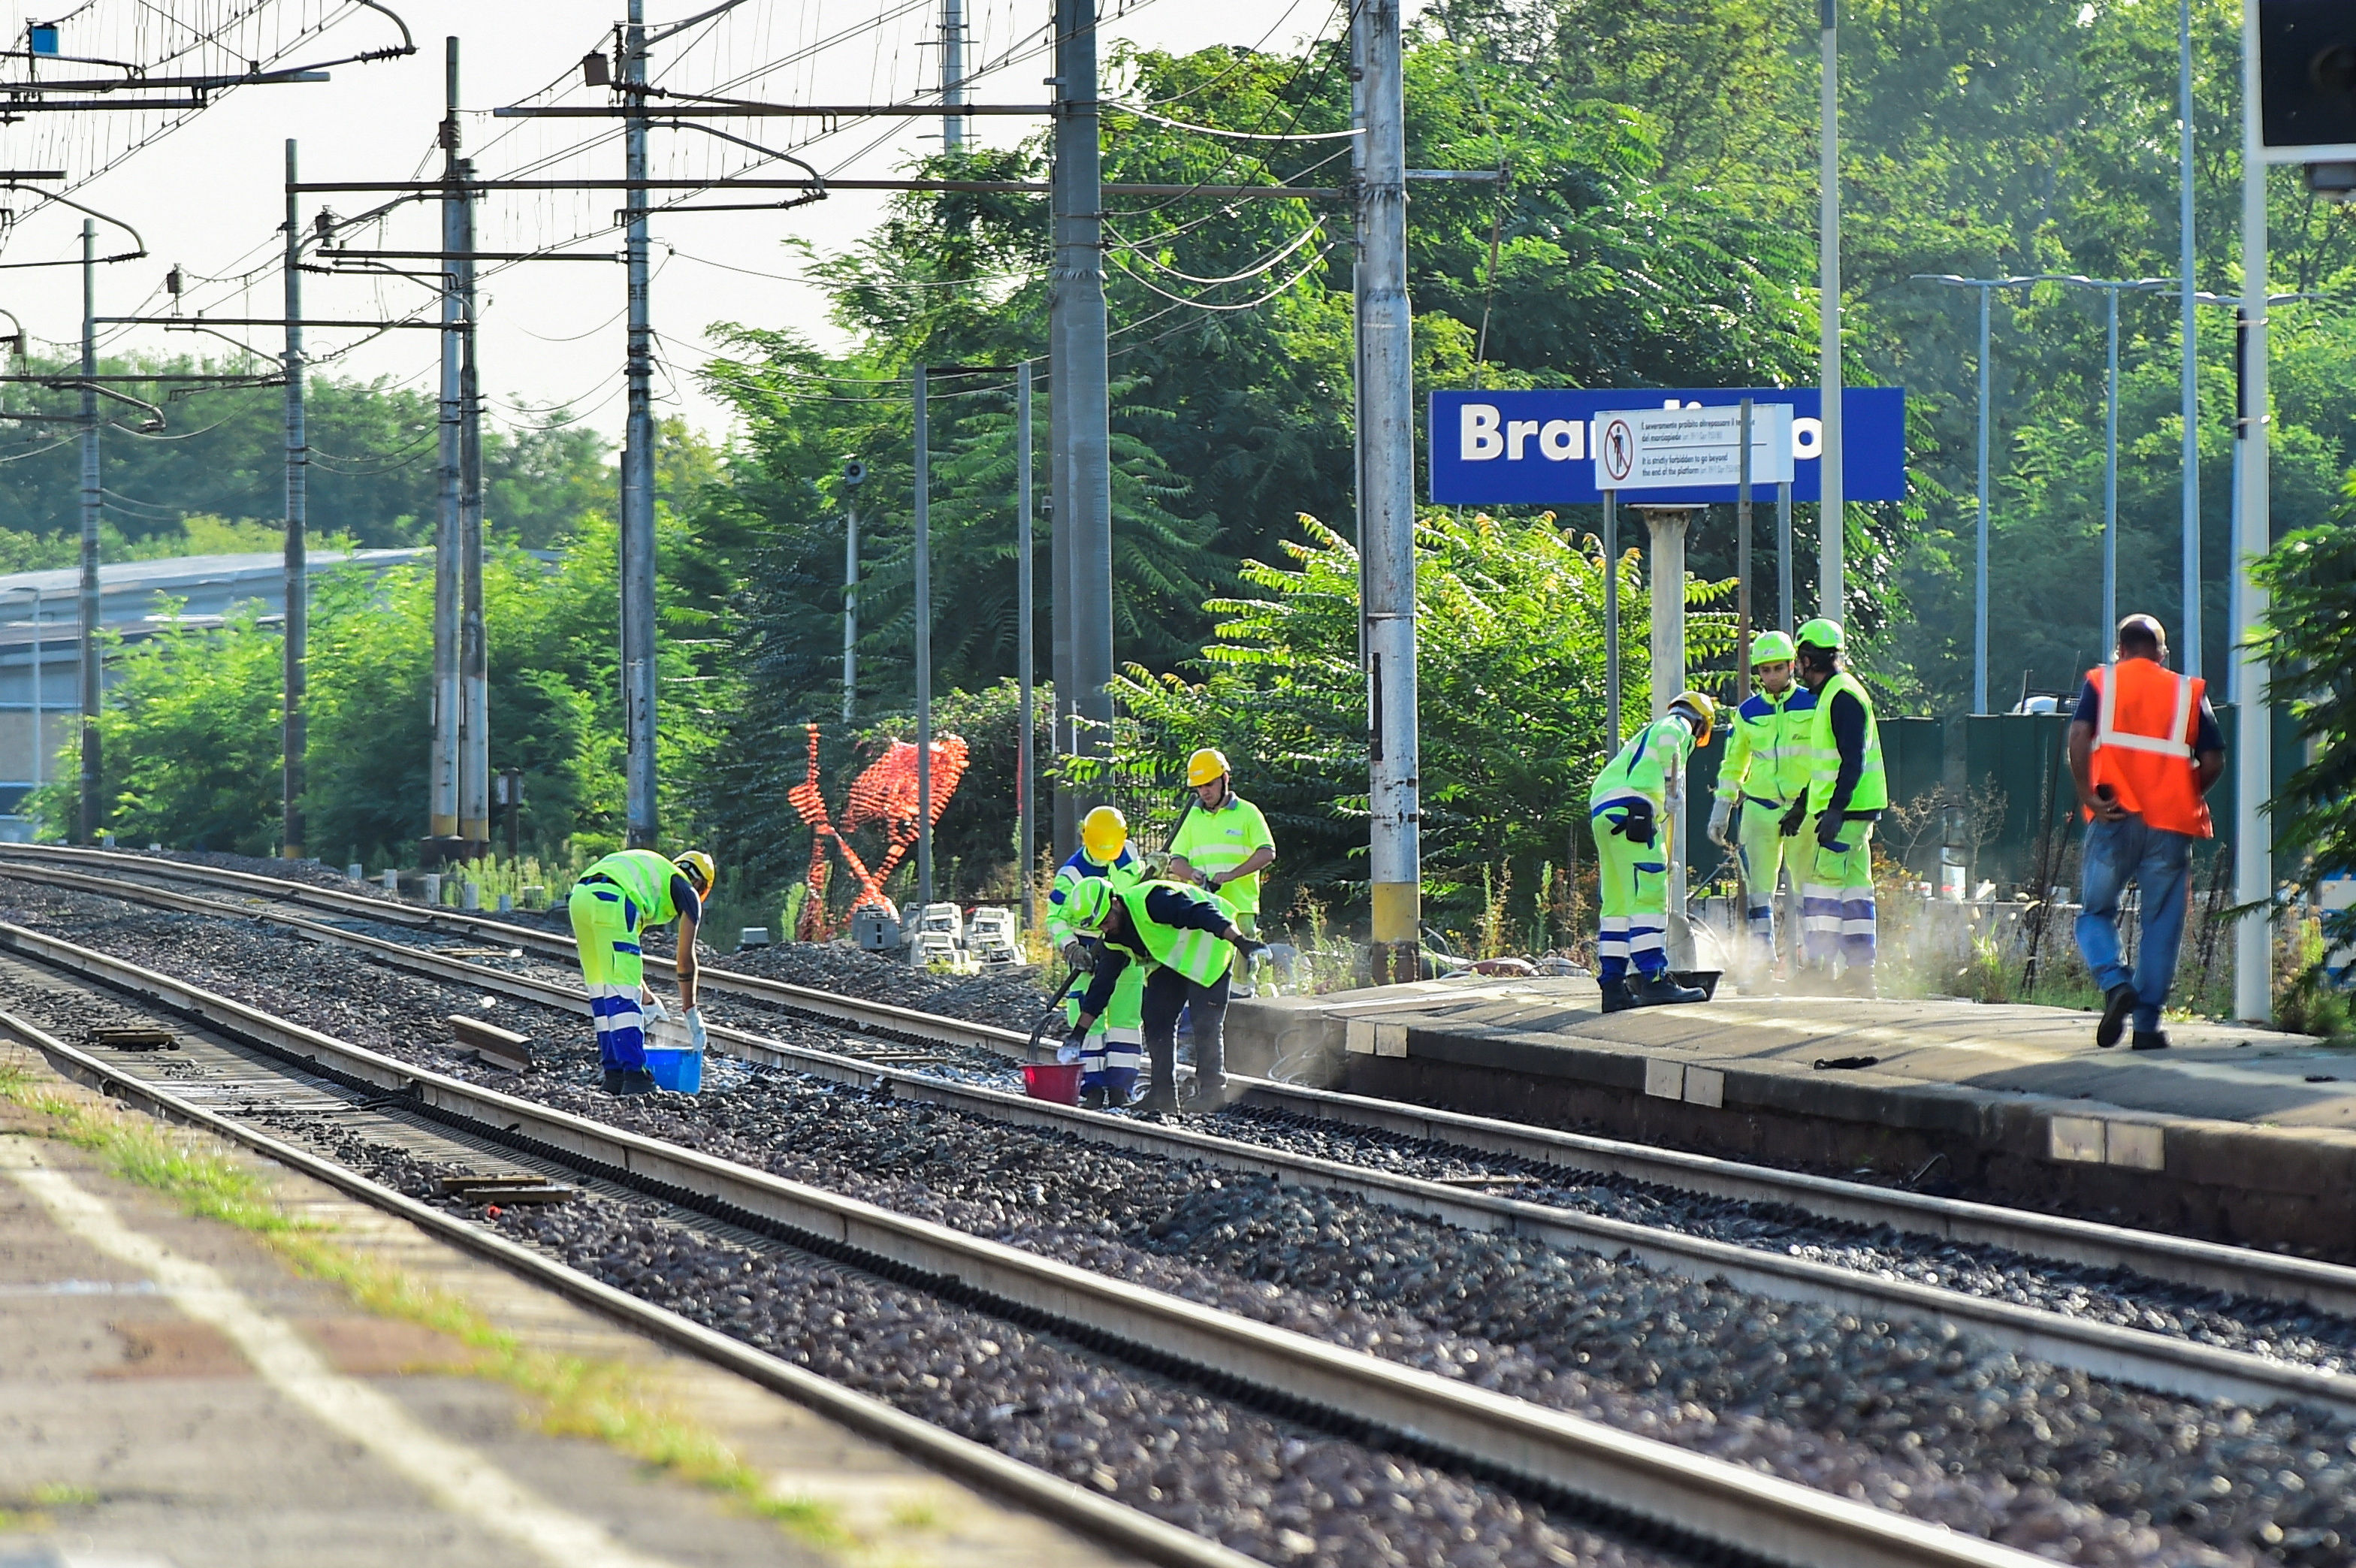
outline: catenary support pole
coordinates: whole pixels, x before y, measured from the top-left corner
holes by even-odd
[[[1991,289],[1985,285],[1977,288],[1978,301],[1976,578],[1975,623],[1974,714],[1987,714],[1989,551],[1989,505],[1990,329]]]
[[[458,835],[459,725],[462,703],[459,683],[459,640],[462,427],[463,304],[455,261],[442,262],[441,336],[433,645],[432,750],[429,781],[428,864],[440,864]],[[464,249],[462,218],[466,200],[461,184],[459,97],[459,39],[445,38],[445,115],[440,128],[445,189],[441,205],[443,251],[448,255]]]
[[[478,305],[476,284],[474,202],[471,198],[460,203],[461,256],[451,263],[456,268],[463,323],[460,392],[459,675],[460,679],[458,836],[469,859],[490,853],[487,631],[485,622],[485,505],[481,440],[482,399],[478,359]],[[473,164],[460,161],[461,180],[472,181]]]
[[[1650,546],[1650,693],[1649,714],[1654,720],[1665,715],[1671,702],[1686,686],[1685,558],[1691,512],[1684,508],[1640,507],[1647,526]]]
[[[465,420],[459,406],[459,367],[466,357],[462,299],[457,285],[457,262],[443,262],[441,403],[436,427],[436,510],[434,513],[434,758],[426,771],[426,863],[438,866],[457,836],[457,728],[460,704],[457,685],[457,542],[459,535],[459,432]],[[459,183],[459,119],[457,115],[457,37],[443,39],[443,253],[464,251],[464,230],[458,220],[467,203]]]
[[[941,0],[941,59],[942,102],[948,105],[962,105],[966,102],[964,47],[966,28],[963,0]],[[956,154],[964,150],[966,118],[954,113],[943,120],[943,150]]]
[[[659,832],[657,810],[654,483],[655,425],[651,409],[651,332],[648,289],[648,192],[638,187],[626,192],[626,255],[627,276],[627,325],[626,438],[620,477],[620,637],[622,700],[626,738],[626,835],[628,847],[653,848]],[[646,94],[633,91],[627,97],[637,112],[625,118],[626,178],[636,182],[648,178]],[[625,80],[635,84],[646,81],[647,58],[643,0],[629,0],[623,60]]]
[[[1062,415],[1057,465],[1053,482],[1055,527],[1069,533],[1070,696],[1073,751],[1083,758],[1102,759],[1110,754],[1113,662],[1108,349],[1103,250],[1096,0],[1055,0],[1056,82],[1055,146],[1056,171],[1051,299],[1052,397]],[[1105,797],[1103,783],[1084,786],[1070,801],[1076,835],[1078,814]]]
[[[1820,285],[1821,483],[1819,512],[1819,615],[1839,621],[1843,617],[1845,527],[1844,411],[1841,317],[1840,207],[1838,164],[1838,45],[1837,0],[1819,0],[1820,39],[1822,55],[1820,152]]]
[[[80,465],[79,648],[80,769],[77,838],[84,844],[97,843],[100,828],[100,790],[102,775],[102,744],[98,722],[102,694],[102,670],[97,637],[100,621],[100,522],[102,499],[97,398],[93,384],[86,379],[80,390]],[[80,363],[84,378],[96,376],[94,223],[86,218],[82,227],[83,313]]]
[[[2264,656],[2245,640],[2265,621],[2268,604],[2250,568],[2271,549],[2267,166],[2260,140],[2257,5],[2244,7],[2242,403],[2236,428],[2242,487],[2234,576],[2238,627],[2246,644],[2237,651],[2236,822],[2236,902],[2257,908],[2241,918],[2236,931],[2235,1015],[2261,1024],[2272,1019],[2272,898],[2274,890],[2270,824],[2264,809],[2271,789],[2271,708],[2265,688],[2267,671]]]
[[[931,749],[932,738],[930,709],[932,604],[929,563],[929,444],[926,366],[919,363],[911,371],[914,421],[914,584],[916,742],[917,771],[917,875],[919,908],[934,902]]]
[[[1364,634],[1369,708],[1370,876],[1373,978],[1377,984],[1417,980],[1420,955],[1419,750],[1411,327],[1406,262],[1406,204],[1401,23],[1398,0],[1353,0],[1352,49],[1363,113],[1356,199],[1358,254],[1355,275]]]
[[[2179,0],[2179,221],[2181,488],[2181,610],[2179,669],[2199,677],[2205,669],[2201,596],[2201,520],[2196,274],[2197,263],[2194,194],[2194,124],[2191,0]]]
[[[856,651],[859,623],[859,520],[856,503],[856,489],[847,485],[845,505],[845,538],[844,604],[842,635],[842,723],[847,733],[854,724],[857,689]]]
[[[31,629],[33,740],[30,779],[36,790],[44,785],[48,748],[45,716],[44,688],[45,670],[42,623],[42,592],[37,584],[32,590],[32,625]]]
[[[1746,397],[1739,404],[1738,544],[1737,663],[1735,680],[1736,702],[1746,700],[1751,693],[1751,656],[1752,616],[1751,571],[1752,517],[1751,454],[1752,401]]]
[[[1617,752],[1622,735],[1622,697],[1620,650],[1619,557],[1616,491],[1606,489],[1602,494],[1602,550],[1604,616],[1606,730],[1604,743],[1605,761]]]
[[[2104,503],[2102,575],[2103,618],[2100,628],[2100,643],[2107,649],[2118,620],[2116,590],[2117,563],[2118,406],[2119,389],[2119,289],[2106,288],[2106,365]]]
[[[305,419],[301,274],[302,231],[294,186],[298,177],[296,140],[285,140],[285,242],[284,265],[284,631],[283,647],[282,779],[282,854],[290,861],[304,858],[305,836],[303,811],[306,739],[307,578],[306,549],[308,453]]]
[[[1017,655],[1020,717],[1018,723],[1018,867],[1022,889],[1021,910],[1024,929],[1036,929],[1034,847],[1035,840],[1034,671],[1034,582],[1033,559],[1032,368],[1027,358],[1018,365],[1016,384],[1017,565]]]

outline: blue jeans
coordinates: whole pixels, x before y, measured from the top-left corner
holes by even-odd
[[[2187,907],[2192,835],[2147,827],[2138,815],[2130,814],[2118,822],[2094,822],[2087,825],[2082,854],[2082,911],[2075,922],[2076,943],[2098,986],[2106,993],[2121,983],[2131,983],[2136,997],[2132,1026],[2140,1032],[2157,1031],[2177,964]],[[2129,881],[2141,890],[2140,944],[2133,974],[2122,964],[2117,922],[2119,900]]]

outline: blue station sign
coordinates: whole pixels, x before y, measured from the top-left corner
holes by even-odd
[[[1821,392],[1819,388],[1761,389],[1437,392],[1430,396],[1430,499],[1433,504],[1551,506],[1601,503],[1592,454],[1595,419],[1604,413],[1644,408],[1733,405],[1748,395],[1756,403],[1784,403],[1793,407],[1794,500],[1813,502],[1820,498]],[[1846,499],[1855,501],[1896,500],[1905,496],[1904,389],[1853,386],[1843,393]],[[1646,491],[1640,498],[1648,504],[1730,503],[1737,499],[1734,486]]]

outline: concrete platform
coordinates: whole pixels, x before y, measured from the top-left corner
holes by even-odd
[[[1710,1003],[1601,1015],[1591,980],[1456,980],[1231,1004],[1230,1048],[1237,1067],[1355,1092],[1827,1174],[1849,1175],[2197,1236],[2356,1262],[2356,1055],[2302,1036],[2231,1026],[2173,1024],[2167,1053],[2096,1049],[2092,1014],[2039,1006],[1725,994]]]
[[[45,1135],[47,1119],[0,1099],[0,1565],[9,1568],[304,1568],[320,1564],[452,1568],[916,1567],[1100,1568],[1129,1561],[925,1469],[749,1382],[680,1357],[307,1179],[262,1165],[289,1213],[327,1228],[346,1252],[456,1296],[531,1352],[582,1359],[591,1377],[623,1379],[762,1475],[771,1495],[806,1505],[785,1527],[596,1441],[543,1431],[535,1400],[478,1369],[469,1347],[407,1320],[369,1315],[339,1288],[296,1274],[254,1236],[110,1174],[95,1156]],[[27,1052],[0,1058],[78,1098]]]

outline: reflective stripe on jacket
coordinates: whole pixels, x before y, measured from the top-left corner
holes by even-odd
[[[1135,881],[1142,864],[1125,847],[1109,868],[1090,859],[1084,850],[1076,850],[1056,871],[1050,890],[1045,923],[1052,942],[1059,948],[1071,940],[1076,932],[1063,914],[1069,896],[1086,879],[1107,878],[1116,891]]]
[[[1812,741],[1816,697],[1795,681],[1778,695],[1757,690],[1736,708],[1728,725],[1727,751],[1719,774],[1716,797],[1731,801],[1743,794],[1774,806],[1786,806],[1808,788],[1814,770]]]
[[[1889,807],[1887,783],[1874,706],[1864,687],[1846,670],[1837,671],[1817,693],[1809,743],[1814,766],[1808,795],[1808,811],[1811,817],[1827,808],[1837,785],[1841,761],[1830,721],[1834,697],[1845,693],[1854,697],[1864,710],[1866,721],[1862,768],[1845,810],[1852,811],[1877,811]]]
[[[1114,886],[1115,896],[1129,912],[1130,923],[1145,957],[1196,983],[1210,986],[1228,972],[1235,951],[1233,944],[1209,932],[1162,924],[1152,918],[1147,910],[1147,894],[1155,889],[1168,889],[1216,907],[1229,923],[1236,914],[1231,904],[1216,894],[1167,881],[1140,881],[1127,886]]]
[[[1694,747],[1694,733],[1683,714],[1672,714],[1652,722],[1635,734],[1598,775],[1590,791],[1590,812],[1616,797],[1637,795],[1649,799],[1657,809],[1665,805],[1668,775],[1682,767]]]
[[[678,865],[659,853],[643,849],[625,849],[602,857],[583,872],[583,880],[600,875],[616,884],[638,907],[640,929],[660,926],[676,918],[679,912],[670,893],[671,877],[680,875]]]
[[[2137,658],[2087,671],[2099,697],[2099,719],[2091,757],[2090,778],[2094,786],[2110,785],[2123,809],[2141,816],[2147,826],[2203,838],[2213,837],[2213,825],[2195,773],[2194,752],[2205,685],[2203,680],[2170,671],[2152,660]]]

